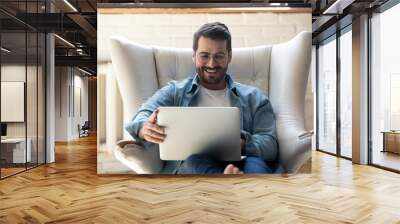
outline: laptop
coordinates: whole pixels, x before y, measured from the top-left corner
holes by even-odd
[[[237,161],[241,160],[240,131],[240,110],[235,107],[160,107],[157,119],[157,124],[164,127],[166,136],[164,142],[159,145],[161,160],[184,160],[193,154],[204,153],[209,155],[218,160],[225,161]]]

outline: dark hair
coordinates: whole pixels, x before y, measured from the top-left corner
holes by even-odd
[[[225,24],[218,22],[214,22],[210,23],[207,23],[203,25],[195,32],[193,40],[193,50],[197,52],[198,46],[198,41],[201,36],[215,40],[227,41],[227,48],[228,52],[231,52],[232,48],[231,41],[231,36],[230,32],[228,28]]]

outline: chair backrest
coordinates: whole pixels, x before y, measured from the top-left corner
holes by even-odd
[[[232,76],[234,80],[244,84],[255,86],[261,89],[264,93],[268,95],[270,64],[271,46],[259,46],[261,47],[243,48],[239,48],[233,49],[232,55],[233,55],[231,63],[229,64],[228,73]],[[195,73],[195,67],[192,59],[193,49],[184,49],[160,47],[153,47],[155,64],[156,64],[156,74],[159,88],[166,85],[170,80],[181,80]]]
[[[288,42],[276,45],[241,48],[233,48],[233,56],[228,71],[235,81],[259,87],[270,99],[274,107],[275,114],[279,114],[281,110],[288,114],[296,114],[296,120],[304,123],[304,104],[305,92],[311,57],[311,33],[303,31]],[[124,122],[128,121],[134,113],[156,90],[164,86],[170,80],[179,80],[194,74],[195,68],[192,59],[192,49],[172,48],[141,45],[130,41],[122,37],[113,36],[110,40],[111,57],[123,102],[130,102],[124,104]]]
[[[269,98],[272,104],[276,118],[279,145],[280,149],[280,160],[287,170],[291,170],[293,162],[290,141],[285,141],[285,138],[293,139],[304,132],[304,103],[311,59],[311,32],[302,31],[291,40],[285,43],[275,45],[241,48],[234,48],[231,62],[228,71],[235,81],[259,87]],[[195,68],[192,59],[192,49],[171,48],[141,45],[120,37],[112,37],[110,41],[111,57],[114,70],[124,106],[124,123],[130,120],[132,116],[146,100],[169,81],[173,79],[179,80],[194,74]]]

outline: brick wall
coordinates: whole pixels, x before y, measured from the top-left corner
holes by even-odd
[[[225,23],[229,28],[232,34],[232,41],[233,47],[245,47],[269,44],[274,44],[288,41],[298,33],[304,30],[311,31],[311,13],[283,13],[262,12],[258,13],[233,13],[225,14],[221,13],[203,14],[196,13],[188,14],[98,14],[98,58],[100,62],[106,62],[111,60],[108,52],[108,40],[111,35],[120,35],[138,43],[174,47],[180,47],[184,48],[192,46],[193,33],[203,24],[208,22],[219,21]]]

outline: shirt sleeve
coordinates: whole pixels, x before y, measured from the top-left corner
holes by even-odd
[[[243,130],[241,132],[241,136],[245,138],[246,142],[245,149],[245,156],[256,156],[261,158],[267,161],[276,161],[278,156],[278,145],[276,133],[276,127],[275,116],[271,105],[269,100],[265,97],[261,102],[257,108],[253,117],[253,133]]]
[[[160,89],[142,105],[138,111],[133,117],[125,126],[125,130],[137,141],[143,143],[144,140],[139,137],[139,131],[148,118],[158,107],[165,106],[174,106],[174,100],[175,86],[173,82],[169,82],[166,86]]]

